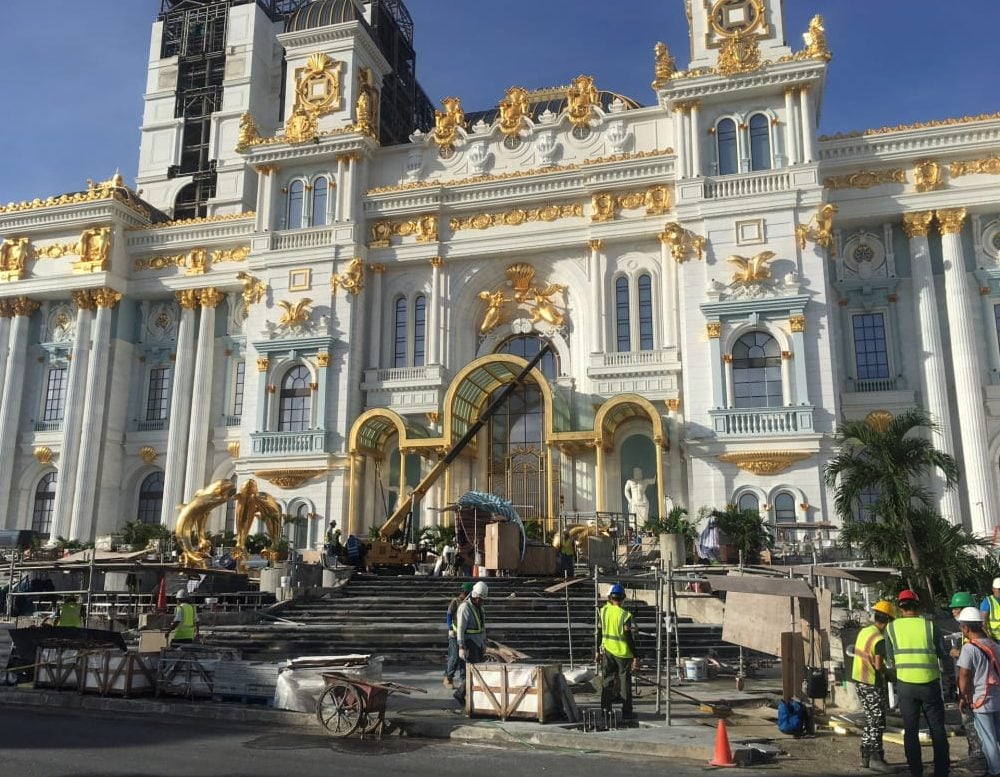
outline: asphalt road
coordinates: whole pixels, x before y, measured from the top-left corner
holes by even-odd
[[[675,777],[704,776],[706,765],[673,760],[611,757],[590,753],[464,745],[424,739],[389,737],[382,741],[337,740],[320,731],[268,731],[241,725],[205,724],[190,720],[168,721],[145,716],[125,717],[0,707],[0,774],[21,777],[252,777],[268,775],[303,777],[328,777],[332,774],[370,777],[458,777],[531,774],[558,777],[606,777],[610,773],[628,773],[630,777],[661,777],[665,772]]]

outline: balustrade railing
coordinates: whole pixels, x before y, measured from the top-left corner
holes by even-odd
[[[710,413],[713,418],[716,433],[721,436],[744,436],[749,437],[790,434],[813,431],[812,407],[788,409],[735,409],[715,410]]]
[[[705,199],[717,199],[743,197],[785,191],[790,190],[790,177],[788,172],[781,171],[758,174],[741,174],[706,180],[705,188]]]
[[[309,430],[298,432],[259,432],[251,434],[253,454],[265,455],[320,453],[324,451],[326,434],[324,430]]]

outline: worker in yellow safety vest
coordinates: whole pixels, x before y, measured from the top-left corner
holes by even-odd
[[[934,777],[949,777],[950,750],[944,725],[944,705],[941,686],[942,666],[950,671],[952,662],[932,621],[919,615],[919,597],[911,590],[904,590],[898,595],[897,602],[900,614],[885,630],[888,662],[895,670],[897,695],[904,726],[904,749],[911,775],[922,775],[922,758],[919,734],[922,713],[926,718],[933,745],[934,763]]]
[[[851,676],[865,715],[865,723],[861,737],[861,755],[862,767],[880,771],[889,771],[890,767],[885,763],[884,756],[883,735],[885,730],[888,699],[885,672],[885,662],[886,652],[883,632],[896,615],[895,607],[889,601],[879,601],[873,606],[872,623],[860,630],[854,645],[854,656]]]
[[[639,668],[636,646],[637,631],[632,614],[623,608],[626,593],[620,584],[613,584],[610,589],[607,603],[599,609],[600,651],[597,658],[602,669],[601,704],[603,712],[610,713],[617,693],[621,695],[623,719],[634,718],[632,694],[632,671]]]
[[[170,644],[192,643],[199,632],[197,610],[194,604],[188,601],[188,593],[186,589],[181,589],[176,593],[177,605],[175,611],[173,624],[169,638]]]
[[[56,626],[65,627],[72,627],[79,628],[82,624],[82,608],[75,595],[68,595],[60,605],[54,622]]]
[[[984,614],[984,626],[986,630],[993,639],[1000,639],[1000,577],[992,579],[992,594],[985,597],[980,605],[980,609]]]
[[[560,557],[560,571],[569,577],[574,576],[574,570],[576,557],[575,548],[575,543],[567,529],[563,529],[558,545]]]

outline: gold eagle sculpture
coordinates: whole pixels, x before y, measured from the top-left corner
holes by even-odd
[[[304,298],[294,302],[282,300],[277,303],[283,312],[278,322],[278,325],[285,328],[292,327],[301,327],[309,321],[311,310],[312,300],[309,298]]]
[[[738,268],[732,277],[732,284],[746,285],[770,279],[772,275],[768,265],[776,254],[772,251],[763,251],[750,258],[734,255],[727,257],[726,261],[733,264]]]

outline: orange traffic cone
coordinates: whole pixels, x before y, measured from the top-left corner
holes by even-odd
[[[736,764],[733,758],[728,736],[726,724],[724,719],[720,718],[718,722],[714,756],[709,765],[716,767],[735,767]]]

